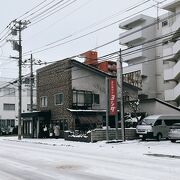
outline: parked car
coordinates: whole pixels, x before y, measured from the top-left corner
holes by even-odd
[[[173,125],[170,129],[169,134],[168,132],[168,137],[171,141],[172,142],[176,142],[176,140],[180,140],[180,123],[177,123],[173,124]]]
[[[151,116],[145,117],[144,119],[140,121],[136,128],[136,132],[142,140],[144,140],[148,138],[155,138],[159,141],[163,138],[168,138],[168,134],[170,127],[175,123],[179,123],[180,125],[180,115],[153,115]]]
[[[13,133],[14,127],[13,127],[7,126],[9,127],[1,127],[0,131],[0,135],[12,135]]]

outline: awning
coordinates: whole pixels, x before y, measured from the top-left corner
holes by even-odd
[[[78,117],[81,124],[102,124],[102,120],[101,117],[97,116],[80,116]]]
[[[21,117],[25,118],[26,117],[51,117],[51,111],[35,111],[31,112],[21,113]]]

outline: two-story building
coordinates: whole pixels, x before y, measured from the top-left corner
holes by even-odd
[[[84,131],[98,127],[103,126],[105,121],[106,107],[106,78],[116,78],[116,76],[111,75],[100,70],[90,65],[85,64],[72,59],[65,59],[52,64],[37,70],[37,103],[38,111],[46,113],[51,111],[51,121],[46,125],[50,128],[57,124],[60,126],[61,136],[63,136],[64,130],[84,130]],[[135,87],[124,82],[124,88],[127,97],[128,95],[132,100],[137,98],[138,88]],[[45,124],[42,116],[39,120],[37,117],[37,125],[34,126],[37,127],[37,137],[40,137],[39,133],[41,132]],[[115,123],[114,117],[110,117],[109,124],[113,127]]]

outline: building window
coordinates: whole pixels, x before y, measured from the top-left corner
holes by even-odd
[[[40,98],[40,103],[41,107],[47,107],[47,96],[44,96]]]
[[[5,104],[7,103],[3,104],[3,110],[8,111],[15,111],[15,104]]]
[[[93,96],[93,100],[94,104],[100,104],[100,99],[99,94],[94,94]]]
[[[86,108],[91,107],[92,109],[93,99],[93,95],[91,91],[77,90],[73,90],[73,106],[77,106],[74,108],[78,108],[76,107],[78,106],[82,108]]]
[[[168,21],[166,20],[162,22],[162,27],[167,26],[168,25]]]
[[[84,100],[85,104],[92,104],[92,93],[90,92],[86,92],[84,95]]]
[[[63,93],[58,93],[60,94],[56,94],[54,97],[55,105],[62,105],[63,103]]]
[[[11,119],[11,127],[15,127],[15,120],[13,119]]]
[[[77,95],[77,101],[74,102],[78,102],[80,104],[84,104],[84,92],[78,92]]]

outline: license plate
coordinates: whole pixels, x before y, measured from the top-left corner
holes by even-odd
[[[142,136],[144,135],[139,135],[140,138],[144,137]]]

